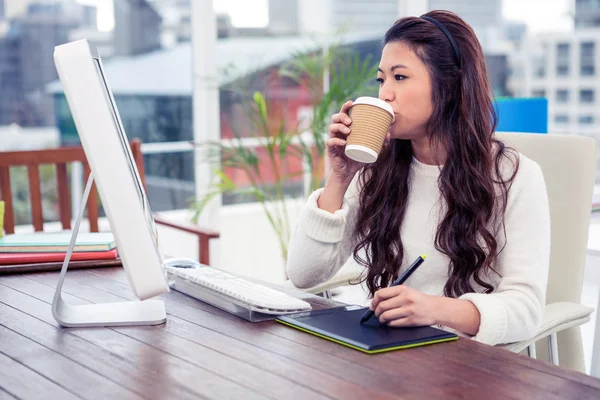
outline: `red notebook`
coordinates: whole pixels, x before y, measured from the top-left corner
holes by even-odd
[[[34,263],[57,262],[65,261],[64,260],[66,253],[62,252],[55,252],[51,253],[0,253],[0,265],[8,265]],[[115,248],[109,251],[91,252],[73,252],[71,258],[72,261],[98,260],[107,260],[116,259],[118,256],[117,249]]]

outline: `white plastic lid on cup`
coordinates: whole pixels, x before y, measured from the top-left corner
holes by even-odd
[[[378,153],[368,147],[356,144],[355,144],[345,146],[345,155],[350,158],[358,162],[363,163],[372,163],[376,161],[378,156]]]
[[[386,102],[377,98],[373,97],[363,96],[364,97],[359,97],[353,102],[352,106],[363,104],[375,106],[381,108],[391,114],[392,118],[392,124],[395,120],[395,115],[392,107]]]

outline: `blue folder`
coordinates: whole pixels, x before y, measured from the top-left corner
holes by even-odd
[[[495,131],[502,132],[548,133],[548,102],[546,98],[497,98],[495,106],[496,112],[498,116],[498,125]]]

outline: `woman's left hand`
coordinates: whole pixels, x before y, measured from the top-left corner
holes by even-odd
[[[378,290],[375,294],[370,307],[381,322],[393,327],[424,326],[429,326],[437,324],[437,320],[436,315],[438,302],[436,301],[441,297],[427,295],[420,292],[407,286],[399,285]]]

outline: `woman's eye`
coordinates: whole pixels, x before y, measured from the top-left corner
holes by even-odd
[[[381,85],[382,83],[383,85],[383,79],[381,78],[376,78],[376,82]]]
[[[397,81],[400,81],[406,78],[404,75],[397,74],[394,76]]]

